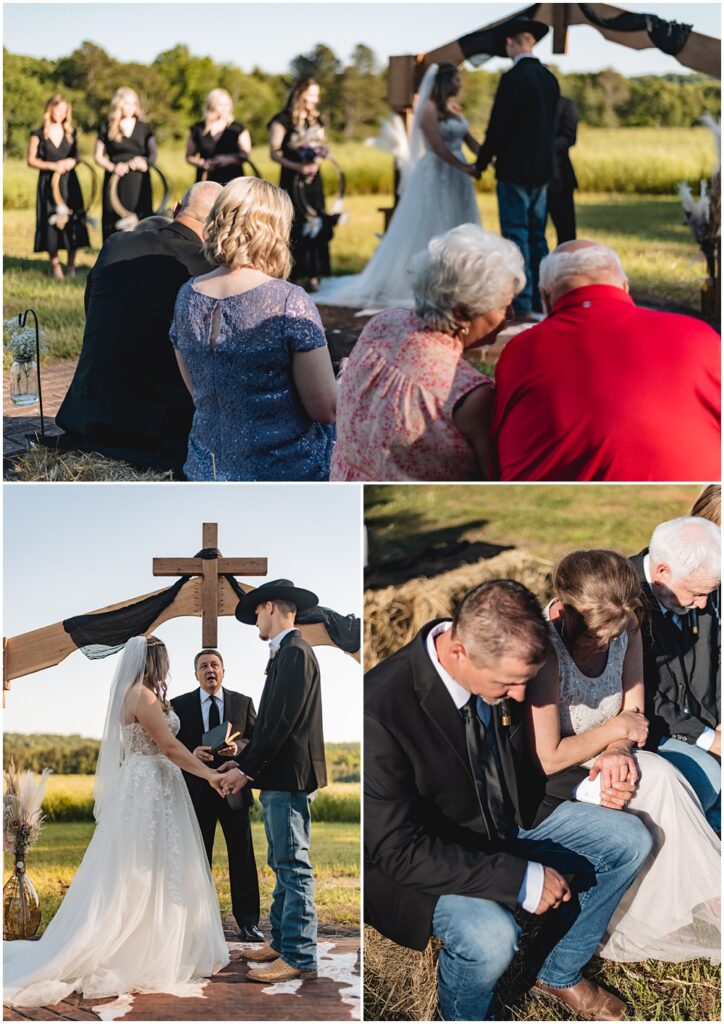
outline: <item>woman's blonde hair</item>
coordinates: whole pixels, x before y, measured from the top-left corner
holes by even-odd
[[[303,123],[307,126],[316,125],[319,120],[319,112],[316,108],[310,112],[302,109],[301,97],[311,85],[320,85],[313,76],[306,76],[296,81],[291,88],[284,108],[291,116],[293,124],[298,125]]]
[[[212,124],[216,119],[215,113],[217,109],[216,104],[222,99],[227,99],[232,109],[231,119],[227,121],[227,126],[233,119],[233,101],[231,96],[228,91],[222,88],[215,88],[210,91],[205,98],[204,119],[204,134],[208,133]]]
[[[705,518],[717,526],[721,526],[721,487],[718,483],[706,486],[696,500],[689,514],[691,516]]]
[[[205,225],[204,254],[210,262],[233,269],[254,268],[274,278],[287,279],[291,269],[291,256],[289,248],[289,239],[293,214],[292,204],[287,194],[279,188],[263,180],[250,177],[240,177],[225,186],[212,207]]]
[[[72,141],[73,136],[72,115],[72,109],[70,101],[61,93],[55,93],[47,102],[44,109],[42,124],[43,137],[48,139],[49,133],[49,128],[51,124],[51,113],[53,109],[61,103],[65,103],[67,108],[66,116],[62,124],[64,135],[68,141]]]
[[[167,679],[170,669],[170,665],[167,648],[163,642],[154,635],[148,635],[147,641],[146,661],[142,683],[156,695],[164,711],[168,710],[170,705],[167,696]]]
[[[121,129],[120,124],[122,117],[121,107],[124,102],[131,99],[135,102],[136,108],[135,117],[139,120],[143,120],[144,116],[141,107],[138,95],[135,91],[129,87],[120,87],[115,92],[111,100],[108,122],[108,138],[114,141],[120,141],[123,137],[123,133]]]
[[[573,552],[561,558],[553,571],[553,592],[568,611],[572,613],[573,629],[566,624],[566,643],[573,643],[582,633],[587,631],[599,637],[605,644],[631,627],[632,618],[640,628],[644,613],[642,588],[632,564],[626,557],[612,550],[594,549]]]

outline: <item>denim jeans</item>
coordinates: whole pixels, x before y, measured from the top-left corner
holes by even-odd
[[[271,945],[289,965],[304,971],[317,970],[317,919],[314,904],[314,886],[313,871],[309,858],[310,832],[310,805],[308,793],[300,792],[262,791],[260,797],[268,846],[268,864],[275,874],[276,880],[270,911]]]
[[[664,737],[659,741],[657,752],[671,763],[683,774],[694,790],[702,806],[709,824],[717,832],[721,832],[721,765],[715,757],[701,747],[669,737]]]
[[[613,912],[648,855],[652,842],[650,833],[636,816],[587,804],[569,802],[560,805],[543,823],[531,830],[519,830],[518,838],[510,843],[509,853],[556,868],[561,874],[574,875],[572,900],[544,916],[541,938],[531,947],[528,965],[532,977],[536,975],[547,985],[566,989],[581,980],[581,970],[595,952]],[[493,901],[446,894],[438,899],[431,930],[444,944],[438,963],[438,988],[441,1012],[444,1020],[490,1020],[495,984],[511,962],[516,951],[520,930],[510,910]]]
[[[542,312],[542,307],[538,286],[540,262],[549,253],[545,235],[547,216],[547,185],[524,185],[499,180],[496,185],[501,234],[516,244],[522,253],[525,267],[526,285],[513,302],[514,313],[522,315],[533,311]]]

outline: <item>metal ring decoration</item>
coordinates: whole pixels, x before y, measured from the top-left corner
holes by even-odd
[[[304,211],[306,219],[310,221],[319,216],[319,212],[307,203],[304,190],[305,184],[305,176],[295,171],[292,185],[294,193],[295,204]],[[335,169],[337,173],[337,186],[334,204],[334,208],[340,208],[346,195],[346,177],[342,168],[338,162],[330,153],[325,158]]]
[[[263,177],[257,167],[249,156],[241,161],[241,174],[237,177],[242,177],[251,176],[261,180]],[[208,175],[209,174],[208,170],[204,169],[201,174],[200,181],[205,181],[209,180]],[[251,170],[250,174],[245,173],[244,169],[247,164]]]
[[[61,179],[66,172],[54,171],[51,176],[51,194],[56,211],[51,216],[50,221],[57,229],[62,231],[70,219],[88,220],[88,212],[95,202],[98,188],[98,180],[95,170],[91,164],[81,159],[76,161],[75,171],[79,166],[84,166],[90,171],[91,179],[90,195],[87,201],[83,201],[80,209],[73,209],[68,206],[62,195],[60,188]]]
[[[118,193],[120,177],[114,172],[110,179],[108,194],[109,202],[114,213],[116,213],[119,219],[115,226],[121,230],[132,230],[139,223],[139,219],[135,211],[131,211],[124,207],[120,200]],[[149,176],[151,171],[155,172],[159,178],[163,189],[163,195],[157,209],[153,211],[153,215],[164,215],[168,210],[170,194],[168,184],[165,176],[158,166],[152,164],[148,169]]]

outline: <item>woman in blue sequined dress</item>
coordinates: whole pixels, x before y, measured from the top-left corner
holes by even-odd
[[[184,470],[188,480],[300,481],[327,479],[335,436],[336,382],[322,324],[315,306],[302,289],[286,281],[291,265],[288,242],[293,211],[289,197],[277,187],[256,178],[238,178],[226,186],[211,210],[205,232],[205,255],[218,269],[185,283],[178,295],[170,334],[182,374],[194,401],[195,409]]]

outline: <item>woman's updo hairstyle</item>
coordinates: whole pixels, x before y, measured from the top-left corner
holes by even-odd
[[[210,211],[205,227],[204,254],[211,263],[233,269],[254,268],[274,278],[287,279],[292,264],[289,246],[289,239],[293,214],[292,204],[287,194],[279,188],[263,180],[249,177],[233,179],[221,192]]]
[[[146,661],[143,680],[143,684],[149,688],[157,697],[164,711],[169,710],[169,702],[167,698],[167,680],[170,669],[170,663],[167,649],[164,643],[154,635],[148,635],[147,643]]]
[[[615,551],[603,549],[573,551],[559,560],[553,571],[553,590],[555,595],[569,611],[574,612],[573,621],[579,620],[572,633],[567,628],[566,641],[572,642],[585,631],[600,637],[602,647],[631,627],[634,620],[640,628],[644,614],[643,596],[640,582],[630,561]]]

